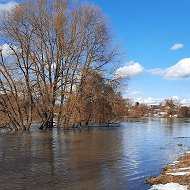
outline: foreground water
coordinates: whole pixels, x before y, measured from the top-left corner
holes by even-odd
[[[105,190],[146,190],[150,188],[148,185],[144,184],[144,180],[149,177],[159,174],[162,166],[173,161],[188,149],[188,145],[190,145],[190,120],[184,119],[157,119],[151,118],[144,122],[132,123],[123,123],[121,127],[107,128],[97,128],[73,131],[64,131],[55,129],[48,131],[39,131],[34,125],[30,132],[19,133],[12,135],[0,135],[0,189],[19,189],[60,190],[88,190],[92,189]]]

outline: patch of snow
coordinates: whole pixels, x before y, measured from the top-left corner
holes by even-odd
[[[175,170],[189,170],[190,168],[190,167],[185,167],[187,168],[179,168]]]
[[[167,175],[180,176],[186,175],[190,175],[190,172],[176,172],[174,173],[166,173]]]
[[[190,151],[187,151],[186,154],[189,154],[190,152]]]
[[[174,162],[170,164],[168,164],[172,166],[177,164],[178,163],[180,162],[178,161],[174,161]]]
[[[163,184],[153,185],[151,189],[149,190],[187,190],[188,188],[188,186],[184,186],[177,183],[166,183],[168,184]]]

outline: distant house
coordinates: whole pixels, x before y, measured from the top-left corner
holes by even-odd
[[[144,104],[136,105],[129,108],[128,111],[129,116],[134,117],[153,117],[151,116],[158,117],[172,117],[170,118],[177,117],[190,117],[190,107],[183,106],[179,106],[171,105],[173,106],[165,105],[149,105],[149,106]]]

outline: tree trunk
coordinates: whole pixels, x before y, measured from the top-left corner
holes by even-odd
[[[46,119],[41,125],[39,129],[43,130],[44,129],[49,129],[54,127],[53,117],[53,113],[51,113],[49,117],[46,117]],[[45,115],[47,116],[47,112]]]

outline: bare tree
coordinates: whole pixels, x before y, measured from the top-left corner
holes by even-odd
[[[189,118],[190,116],[190,107],[184,106],[180,106],[178,109],[177,116],[181,118]]]
[[[106,20],[100,9],[93,5],[85,4],[74,4],[66,0],[37,0],[37,2],[30,1],[17,5],[12,11],[5,14],[1,27],[5,40],[12,52],[9,59],[5,61],[1,53],[0,72],[4,78],[1,81],[1,90],[7,98],[11,97],[10,103],[9,107],[14,108],[14,114],[6,113],[9,115],[14,116],[14,118],[10,118],[12,123],[17,122],[19,126],[29,129],[32,121],[32,115],[37,115],[40,117],[41,129],[53,127],[54,118],[57,122],[58,126],[64,125],[66,127],[70,126],[71,121],[80,120],[76,106],[78,104],[76,95],[80,94],[79,97],[83,98],[83,107],[90,108],[91,106],[89,101],[85,101],[85,99],[82,95],[85,82],[91,72],[100,73],[104,72],[106,77],[106,69],[117,54],[111,42],[111,37]],[[22,104],[26,104],[25,110]],[[14,98],[14,103],[11,102]]]
[[[115,81],[111,81],[103,77],[96,72],[92,71],[82,80],[83,82],[78,86],[77,93],[73,93],[70,105],[72,111],[67,116],[70,121],[75,124],[81,125],[82,123],[87,126],[90,124],[104,124],[108,125],[113,122],[117,121],[121,121],[127,113],[126,101],[117,93]]]
[[[1,113],[2,112],[7,116],[8,120],[7,121],[9,125],[9,123],[17,130],[22,130],[29,129],[31,122],[31,105],[26,84],[22,80],[24,76],[25,75],[22,75],[18,69],[17,64],[13,64],[16,62],[12,62],[12,60],[8,59],[8,61],[3,59],[2,52],[1,50],[0,55],[0,90],[1,94],[0,97]]]

